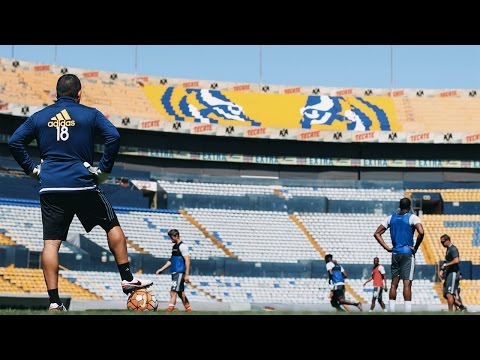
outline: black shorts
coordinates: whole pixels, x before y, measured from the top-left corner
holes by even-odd
[[[345,297],[345,286],[343,285],[335,285],[332,290],[333,294],[332,299],[334,299],[338,301],[339,297]]]
[[[62,193],[45,193],[40,195],[43,229],[43,240],[60,240],[65,241],[74,215],[76,215],[82,224],[86,232],[90,232],[96,225],[100,225],[106,232],[115,226],[119,226],[119,222],[115,213],[110,203],[104,194],[99,188],[93,191],[86,191]]]
[[[384,290],[383,286],[375,286],[373,290],[373,295],[372,295],[374,299],[379,299],[377,300],[382,301],[382,295]]]
[[[183,292],[184,290],[185,278],[185,274],[183,273],[175,273],[171,275],[172,279],[171,287],[171,291],[179,292]]]

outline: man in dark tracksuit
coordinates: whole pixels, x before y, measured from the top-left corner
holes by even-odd
[[[65,74],[58,79],[56,88],[57,98],[55,103],[37,112],[30,117],[14,132],[9,141],[9,148],[14,158],[27,174],[40,181],[40,197],[42,216],[44,245],[41,260],[46,284],[50,300],[49,310],[66,310],[59,297],[58,290],[58,253],[62,242],[66,239],[71,222],[75,214],[88,233],[98,224],[106,231],[109,247],[115,258],[122,280],[122,289],[127,294],[136,289],[150,286],[153,282],[134,278],[130,270],[125,236],[114,211],[110,203],[98,186],[112,170],[116,156],[119,150],[120,135],[114,125],[98,110],[80,104],[81,94],[81,84],[79,78],[72,74]],[[97,133],[103,137],[105,146],[103,155],[97,167],[92,167],[94,156],[94,138]],[[25,147],[35,139],[37,142],[41,157],[41,164],[35,165]]]
[[[452,244],[450,236],[445,234],[440,237],[441,243],[443,247],[447,248],[445,257],[445,261],[441,268],[439,276],[444,279],[443,292],[443,296],[447,299],[448,307],[449,311],[454,311],[455,299],[459,285],[460,276],[459,275],[459,265],[460,261],[458,248]]]

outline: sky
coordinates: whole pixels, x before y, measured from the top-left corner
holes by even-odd
[[[453,89],[480,89],[480,45],[0,45],[0,57],[88,69],[166,77],[206,80],[296,86],[351,87],[374,88]]]

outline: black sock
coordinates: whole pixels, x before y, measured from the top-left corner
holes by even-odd
[[[50,299],[50,303],[57,303],[58,305],[62,305],[62,302],[59,297],[58,288],[56,289],[47,290]]]
[[[131,281],[133,280],[133,276],[130,270],[130,266],[128,261],[127,263],[117,265],[119,270],[120,274],[122,280]]]

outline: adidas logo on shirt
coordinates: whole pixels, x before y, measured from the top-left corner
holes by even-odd
[[[67,126],[67,127],[71,126],[75,126],[75,121],[71,118],[66,109],[63,109],[62,111],[57,114],[53,117],[51,119],[48,123],[48,127],[60,127]]]

